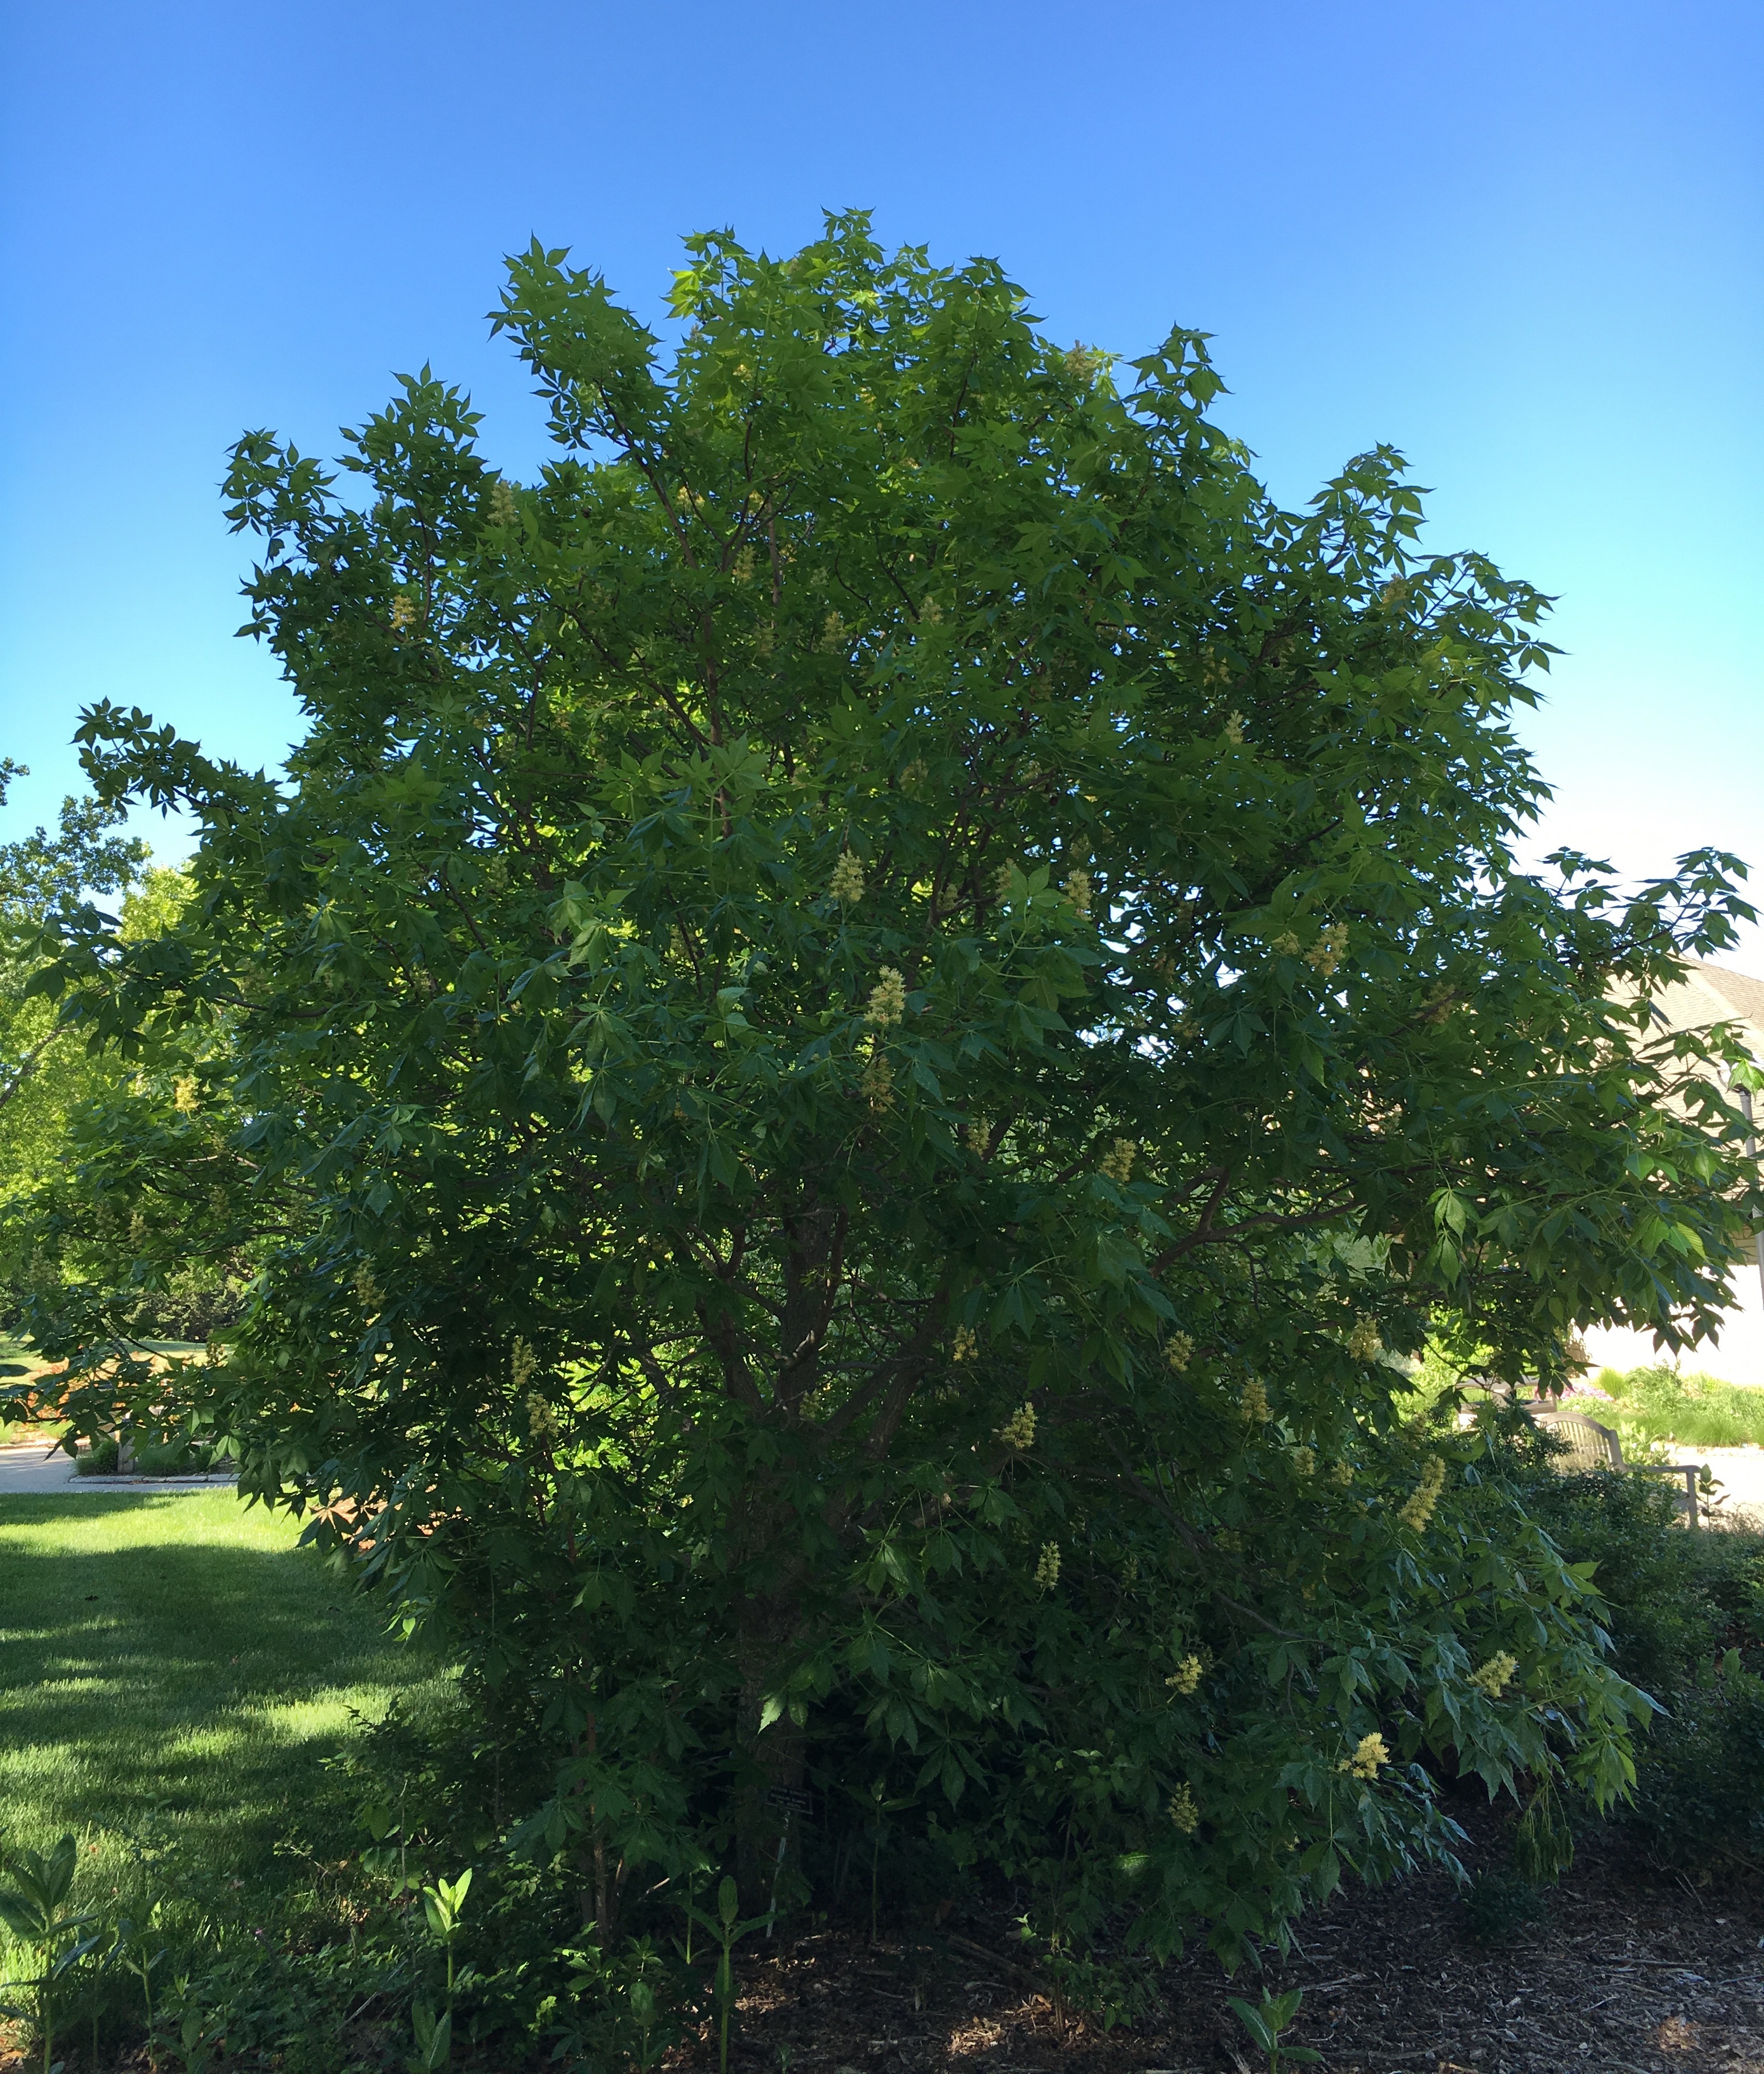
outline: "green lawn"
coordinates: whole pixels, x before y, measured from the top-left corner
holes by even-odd
[[[196,1494],[15,1495],[0,1499],[0,1845],[46,1848],[69,1829],[85,1841],[79,1891],[94,1899],[137,1882],[122,1830],[150,1824],[177,1847],[178,1859],[258,1890],[299,1882],[298,1863],[275,1857],[275,1845],[300,1822],[323,1778],[323,1760],[347,1744],[357,1715],[375,1721],[396,1697],[420,1704],[442,1688],[432,1659],[382,1634],[381,1617],[295,1543],[294,1523],[242,1507],[230,1490]]]

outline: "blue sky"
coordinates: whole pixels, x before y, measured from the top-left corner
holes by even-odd
[[[1552,635],[1568,651],[1527,735],[1559,792],[1543,834],[1650,872],[1697,842],[1721,842],[1764,866],[1764,13],[1753,0],[1600,4],[1070,5],[672,5],[303,0],[298,7],[58,3],[8,10],[0,51],[0,262],[10,314],[0,345],[0,750],[32,766],[0,833],[49,815],[77,773],[67,742],[82,703],[101,696],[139,703],[224,754],[274,763],[295,728],[292,704],[265,658],[233,637],[246,548],[226,532],[215,490],[229,440],[265,424],[323,452],[424,359],[474,391],[494,457],[518,474],[537,464],[541,417],[506,347],[487,337],[502,255],[536,233],[598,267],[645,314],[655,314],[684,232],[730,223],[750,242],[789,250],[816,233],[822,206],[871,206],[882,236],[1000,257],[1060,338],[1141,351],[1176,320],[1208,329],[1232,394],[1221,407],[1281,496],[1299,501],[1351,452],[1388,439],[1433,487],[1431,542],[1477,547],[1561,598]],[[1735,962],[1764,971],[1764,940],[1753,931]]]

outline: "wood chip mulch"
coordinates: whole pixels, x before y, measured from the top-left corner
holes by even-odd
[[[1323,2074],[1563,2074],[1564,2070],[1614,2070],[1614,2074],[1764,2074],[1764,1886],[1702,1885],[1649,1872],[1611,1835],[1582,1839],[1576,1865],[1551,1896],[1547,1920],[1502,1949],[1484,1949],[1469,1939],[1459,1894],[1444,1876],[1423,1875],[1379,1890],[1347,1890],[1299,1928],[1300,1941],[1284,1961],[1270,1953],[1261,1981],[1248,1968],[1228,1981],[1210,1954],[1194,1952],[1155,1975],[1158,2007],[1129,2029],[1062,2017],[1021,1956],[1007,1914],[969,1911],[903,1936],[838,1928],[738,1949],[739,2020],[730,2055],[731,2074],[1241,2074],[1263,2072],[1225,1998],[1303,1987],[1305,2002],[1285,2042],[1318,2050]],[[1462,1811],[1471,1867],[1506,1862],[1506,1839],[1493,1815]],[[708,2025],[700,2038],[667,2055],[663,2074],[716,2069],[717,2047]],[[0,2074],[28,2072],[0,2043]],[[118,2062],[118,2070],[146,2065],[138,2052]]]
[[[1699,1886],[1641,1869],[1615,1838],[1584,1839],[1576,1865],[1551,1897],[1547,1919],[1506,1948],[1483,1949],[1469,1938],[1459,1894],[1444,1876],[1423,1875],[1381,1890],[1351,1890],[1299,1928],[1303,1948],[1269,1958],[1264,1981],[1273,1992],[1302,1986],[1305,2003],[1286,2042],[1318,2049],[1326,2074],[1543,2074],[1569,2069],[1618,2070],[1618,2074],[1764,2074],[1764,1894],[1754,1886]],[[1014,1963],[1010,1923],[971,1914],[903,1940],[834,1932],[797,1939],[769,1957],[750,1948],[744,1961],[740,2042],[730,2066],[754,2074],[1262,2074],[1258,2060],[1225,1999],[1233,1992],[1254,2003],[1260,1988],[1247,1969],[1229,1982],[1209,1954],[1191,1954],[1158,1976],[1161,2009],[1128,2030],[1060,2020],[1047,1993]],[[1502,1863],[1507,1855],[1494,1820],[1471,1815],[1470,1865]],[[716,2048],[708,2037],[669,2064],[714,2068]]]

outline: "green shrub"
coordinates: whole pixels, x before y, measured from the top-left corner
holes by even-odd
[[[1754,1871],[1764,1865],[1764,1679],[1728,1659],[1701,1666],[1704,1682],[1680,1692],[1639,1750],[1638,1792],[1622,1820],[1651,1862],[1671,1871]]]
[[[1648,1733],[1637,1739],[1635,1795],[1617,1818],[1653,1863],[1672,1870],[1764,1865],[1764,1543],[1747,1534],[1692,1534],[1676,1524],[1671,1496],[1646,1479],[1609,1473],[1557,1477],[1528,1473],[1530,1510],[1571,1561],[1595,1564],[1594,1580],[1605,1602],[1615,1667],[1653,1697],[1659,1708]]]
[[[106,1476],[118,1474],[120,1466],[120,1447],[114,1437],[97,1440],[80,1455],[76,1465],[76,1473],[81,1476]]]
[[[134,1449],[134,1466],[138,1474],[151,1477],[176,1476],[196,1473],[200,1465],[196,1454],[187,1442],[159,1444],[144,1444]]]
[[[192,1443],[187,1438],[174,1437],[163,1442],[139,1442],[133,1451],[133,1464],[136,1474],[150,1477],[176,1477],[208,1473],[217,1465],[213,1448],[205,1443]]]

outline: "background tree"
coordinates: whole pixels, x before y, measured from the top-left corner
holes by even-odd
[[[1227,1951],[1334,1885],[1449,1848],[1423,1758],[1538,1783],[1531,1829],[1555,1849],[1558,1783],[1621,1791],[1641,1697],[1603,1667],[1587,1586],[1528,1522],[1472,1436],[1398,1424],[1394,1366],[1449,1303],[1510,1374],[1553,1368],[1568,1326],[1618,1316],[1679,1337],[1707,1328],[1758,1196],[1708,1051],[1610,1004],[1729,940],[1734,861],[1707,854],[1627,902],[1578,857],[1547,883],[1513,861],[1542,788],[1507,720],[1547,658],[1539,595],[1477,557],[1420,552],[1420,498],[1388,449],[1358,458],[1300,514],[1279,510],[1206,413],[1220,382],[1192,333],[1130,366],[1049,345],[999,269],[882,254],[857,216],[786,262],[700,237],[675,287],[672,359],[596,279],[537,246],[514,262],[500,313],[549,403],[557,456],[529,485],[485,461],[466,399],[423,372],[353,437],[339,478],[264,432],[241,441],[229,481],[233,521],[262,539],[250,626],[281,659],[308,718],[284,785],[217,762],[138,713],[94,707],[81,731],[99,796],[186,808],[202,828],[187,909],[150,945],[70,923],[53,977],[74,1022],[141,1054],[207,1032],[196,1113],[220,1120],[192,1226],[264,1248],[262,1279],[220,1361],[188,1370],[179,1411],[237,1439],[248,1494],[305,1509],[460,1650],[504,1818],[610,1933],[632,1869],[735,1858],[752,1907],[816,1874],[798,1805],[914,1804],[918,1847],[942,1879],[983,1861],[1043,1882],[1069,1925],[1121,1907],[1162,1948],[1199,1918]],[[72,1361],[69,1409],[91,1427],[147,1403],[91,1317],[36,1321]],[[147,1196],[170,1139],[138,1110],[92,1167]]]
[[[56,832],[43,829],[0,847],[0,1330],[14,1322],[26,1286],[46,1265],[16,1242],[27,1227],[23,1200],[65,1167],[71,1122],[83,1105],[119,1084],[118,1063],[68,1028],[47,995],[32,990],[31,981],[44,964],[43,930],[53,919],[93,899],[124,894],[138,881],[148,855],[144,843],[116,832],[122,814],[92,799],[64,799]],[[12,780],[29,773],[8,759],[0,759],[0,806]]]
[[[122,816],[92,799],[64,799],[55,835],[39,827],[28,837],[0,846],[0,1197],[44,1179],[64,1159],[67,1119],[100,1082],[114,1079],[114,1066],[96,1061],[78,1043],[71,1043],[49,1000],[30,992],[30,981],[39,962],[40,932],[47,920],[88,899],[124,893],[147,862],[145,844],[114,832]],[[0,807],[12,780],[29,773],[8,759],[0,759]]]
[[[67,799],[56,835],[43,831],[0,849],[0,1326],[16,1324],[34,1308],[100,1320],[112,1338],[204,1337],[215,1324],[236,1316],[252,1270],[242,1255],[207,1258],[176,1204],[166,1160],[141,1148],[134,1111],[155,1099],[175,1114],[192,1107],[196,1083],[188,1043],[159,1047],[151,1061],[138,1051],[131,1063],[63,1018],[37,983],[59,923],[114,929],[118,941],[141,949],[175,924],[189,891],[180,870],[151,867],[145,843],[116,832],[122,814],[91,799]],[[106,1173],[101,1147],[135,1143],[155,1178],[143,1199],[125,1173]],[[153,1245],[143,1204],[167,1212]],[[10,764],[0,768],[0,801],[6,778],[23,774]],[[114,911],[89,903],[120,894]]]

